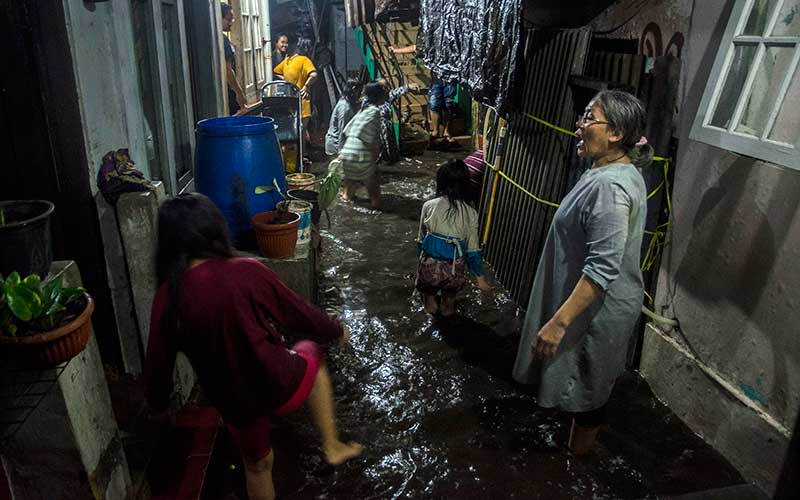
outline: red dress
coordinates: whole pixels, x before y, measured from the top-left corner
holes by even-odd
[[[334,340],[343,335],[341,326],[282,283],[272,271],[255,259],[234,258],[208,261],[191,268],[184,274],[180,298],[180,332],[166,331],[161,327],[168,297],[166,284],[160,287],[154,299],[145,371],[146,396],[149,404],[159,411],[167,408],[173,388],[173,372],[177,351],[184,352],[192,364],[205,394],[227,422],[241,429],[268,425],[267,418],[293,398],[307,374],[307,357],[290,350],[277,327],[323,342]]]

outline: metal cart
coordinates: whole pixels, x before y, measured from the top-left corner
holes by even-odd
[[[303,153],[304,133],[302,121],[302,100],[299,89],[293,84],[285,81],[277,80],[265,84],[261,89],[262,111],[262,116],[273,118],[280,144],[286,173],[303,172]]]

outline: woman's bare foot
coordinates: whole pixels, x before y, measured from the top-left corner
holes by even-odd
[[[338,440],[328,446],[324,446],[323,449],[325,456],[325,460],[331,465],[339,465],[347,461],[360,455],[363,451],[363,447],[360,443],[354,442],[344,443]]]
[[[440,308],[440,312],[441,316],[446,317],[452,316],[456,313],[455,300],[455,294],[448,292],[444,292],[442,296]]]
[[[425,312],[431,315],[436,315],[439,310],[438,296],[430,294],[423,294],[424,298],[424,308]]]

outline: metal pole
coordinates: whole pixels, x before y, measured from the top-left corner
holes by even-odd
[[[494,160],[495,174],[493,182],[487,217],[482,243],[484,246],[487,242],[492,220],[498,185],[499,173],[502,166],[502,156],[506,138],[507,128],[506,124],[502,123],[499,135],[499,141]]]

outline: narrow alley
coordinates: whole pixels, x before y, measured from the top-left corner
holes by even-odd
[[[0,11],[0,35],[8,60],[0,86],[0,500],[796,500],[800,491],[800,70],[800,0],[86,0],[20,1]]]
[[[652,395],[635,371],[627,373],[620,382],[610,403],[611,427],[601,434],[597,455],[577,461],[565,447],[569,428],[569,416],[537,407],[534,398],[510,378],[523,315],[500,286],[491,297],[470,286],[459,296],[459,317],[438,325],[423,311],[421,301],[413,291],[419,211],[423,201],[434,196],[436,164],[448,158],[445,153],[430,152],[382,169],[385,208],[380,212],[369,209],[364,191],[355,203],[339,203],[331,211],[330,229],[323,218],[320,292],[323,306],[339,310],[352,332],[350,348],[332,348],[329,360],[337,402],[337,415],[343,436],[366,444],[364,456],[335,469],[323,464],[316,433],[306,412],[274,422],[276,495],[285,499],[513,499],[633,499],[656,498],[743,483],[741,476]],[[228,498],[232,491],[244,499],[243,479],[235,454],[219,458],[209,480],[225,483],[212,486],[208,498]]]

